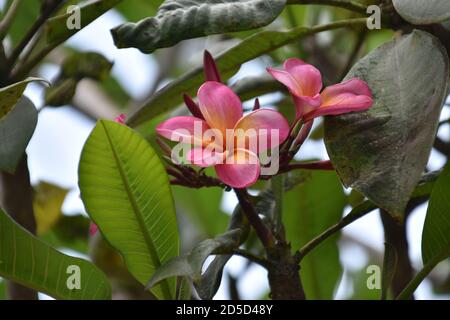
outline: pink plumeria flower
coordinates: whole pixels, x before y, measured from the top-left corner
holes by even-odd
[[[295,102],[297,119],[303,118],[304,123],[320,116],[331,115],[337,115],[354,111],[361,111],[366,110],[372,106],[373,101],[371,92],[366,82],[356,78],[351,79],[342,83],[326,87],[321,93],[322,87],[322,79],[320,71],[313,66],[299,59],[292,58],[285,61],[284,66],[284,70],[279,70],[268,68],[268,72],[277,80],[285,85],[289,90]]]
[[[126,115],[125,114],[121,114],[115,118],[114,121],[121,124],[125,125],[126,117]]]
[[[91,222],[90,225],[89,229],[89,233],[91,237],[95,236],[95,235],[98,231],[98,227],[95,223]]]
[[[157,126],[156,130],[160,135],[173,141],[180,141],[179,137],[189,138],[193,146],[186,157],[190,163],[203,167],[214,166],[217,175],[221,181],[234,188],[244,188],[254,184],[258,179],[261,171],[258,153],[272,149],[280,145],[287,137],[289,133],[289,125],[286,119],[277,111],[269,109],[259,109],[243,116],[242,103],[237,95],[224,84],[214,81],[207,81],[200,88],[198,92],[198,108],[202,117],[188,116],[181,116],[168,119]],[[264,139],[265,143],[259,143],[256,151],[246,143],[228,148],[227,139],[240,139],[240,133],[249,130],[257,133],[253,137],[259,142]],[[220,133],[224,140],[220,142],[208,140],[203,133],[209,131],[215,131]],[[276,140],[267,134],[272,130],[277,130],[279,136]],[[215,153],[209,152],[207,147],[214,143]],[[196,127],[201,129],[200,135],[195,131]],[[265,145],[265,150],[260,146]]]

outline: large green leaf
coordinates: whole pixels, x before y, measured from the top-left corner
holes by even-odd
[[[393,4],[397,12],[406,20],[411,23],[420,25],[437,23],[445,21],[450,19],[450,1],[446,0],[393,0]]]
[[[283,46],[291,42],[318,32],[344,27],[349,27],[366,23],[366,19],[352,19],[354,20],[342,21],[331,24],[319,26],[310,28],[300,27],[285,31],[262,31],[247,38],[223,53],[215,57],[219,71],[224,79],[229,77],[239,70],[242,64]],[[183,93],[194,95],[204,80],[203,71],[203,67],[199,67],[180,77],[163,88],[153,95],[150,100],[133,114],[131,116],[128,122],[133,127],[137,126],[153,118],[154,117],[170,110],[182,103],[182,97]],[[249,87],[256,94],[260,94],[253,87]],[[253,96],[244,96],[249,100]]]
[[[111,245],[121,253],[130,272],[140,283],[146,284],[153,274],[155,270],[169,259],[178,255],[178,233],[174,206],[167,175],[159,158],[144,138],[128,127],[111,121],[102,121],[98,122],[88,139],[82,151],[79,169],[79,184],[82,198],[88,213],[98,226],[103,235]],[[175,281],[164,281],[160,286],[153,289],[153,293],[158,297],[169,299],[175,297]]]
[[[423,230],[422,239],[422,257],[424,265],[428,263],[436,256],[442,255],[444,251],[450,252],[450,196],[450,164],[448,164],[434,185],[431,195]],[[442,259],[446,258],[444,255]]]
[[[42,81],[47,84],[49,83],[46,80],[38,78],[34,78],[30,77],[25,80],[21,81],[0,89],[0,120],[6,116],[16,105],[19,100],[22,96],[28,84],[29,83],[35,81]]]
[[[354,113],[325,118],[325,141],[329,155],[343,183],[356,189],[382,208],[386,210],[399,219],[403,218],[403,211],[425,167],[435,136],[441,110],[446,94],[448,71],[448,56],[438,40],[424,31],[415,31],[410,34],[399,38],[380,47],[358,62],[345,79],[357,77],[367,82],[374,96],[374,105],[366,112]]]
[[[98,268],[88,261],[63,254],[49,246],[31,234],[13,221],[13,220],[0,209],[0,275],[5,278],[9,279],[58,299],[111,299],[111,289],[106,277]],[[80,272],[80,288],[70,289],[72,271],[70,271],[73,266],[78,267]]]
[[[314,171],[310,179],[289,191],[285,195],[283,206],[283,218],[287,238],[291,243],[293,250],[297,250],[330,226],[338,222],[342,216],[344,207],[346,203],[346,198],[339,180],[334,172],[320,171]],[[308,299],[331,299],[342,271],[339,259],[339,253],[337,245],[338,234],[325,241],[302,259],[300,273],[305,292]]]
[[[125,23],[111,30],[116,46],[122,48],[135,47],[145,53],[150,53],[159,48],[172,46],[183,40],[215,34],[253,29],[267,25],[273,21],[281,12],[285,6],[286,0],[199,0],[166,0],[159,8],[156,16],[142,20],[137,23]]]
[[[38,117],[36,108],[30,100],[24,96],[23,96],[14,109],[4,118],[0,120],[0,170],[11,173],[15,172],[17,165],[21,158],[34,132],[37,122]]]

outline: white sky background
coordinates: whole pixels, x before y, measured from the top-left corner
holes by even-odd
[[[82,147],[94,124],[90,119],[67,107],[56,109],[47,108],[40,113],[38,125],[34,135],[27,149],[32,182],[36,183],[41,180],[52,182],[72,190],[64,204],[63,210],[70,214],[84,212],[82,201],[78,198],[77,179],[78,162]],[[137,98],[144,96],[151,86],[157,66],[154,60],[134,49],[118,49],[114,46],[109,30],[123,21],[119,14],[109,12],[80,32],[70,40],[69,44],[83,50],[98,51],[115,62],[112,73],[116,76],[132,97]],[[383,232],[378,213],[374,212],[345,228],[344,233],[356,238],[383,252]],[[268,289],[265,269],[254,265],[237,285],[244,299],[260,298]],[[408,230],[411,258],[416,269],[421,267],[420,243],[422,227],[427,206],[423,205],[408,220]],[[345,270],[356,270],[366,267],[367,257],[358,247],[348,246],[342,247],[341,260]],[[325,148],[322,142],[309,141],[303,146],[301,158],[313,158],[328,159]],[[253,61],[244,65],[237,77],[262,74],[265,67]],[[42,90],[37,85],[30,85],[25,94],[32,99],[38,108],[43,105]],[[238,276],[242,271],[243,258],[235,257],[228,263],[226,271]],[[432,294],[430,284],[425,281],[416,292],[417,299],[438,298]],[[352,289],[345,276],[335,297],[342,299],[351,295]],[[231,212],[237,202],[232,193],[225,193],[222,205],[225,211]],[[429,165],[430,169],[438,169],[444,165],[445,158],[433,151]],[[43,69],[43,75],[50,79],[58,72],[57,68],[48,66]],[[216,299],[227,299],[225,278]],[[444,137],[450,137],[450,129],[447,124],[441,128],[440,134]],[[448,109],[443,118],[450,117]]]

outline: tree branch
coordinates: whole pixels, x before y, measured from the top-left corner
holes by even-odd
[[[313,239],[301,248],[297,256],[299,262],[303,258],[321,243],[328,238],[333,235],[337,232],[353,222],[364,216],[377,208],[371,201],[366,201],[356,207],[347,215],[339,222],[329,228]]]
[[[394,296],[397,296],[413,278],[413,270],[409,256],[409,247],[406,234],[406,223],[400,223],[393,218],[390,214],[383,210],[380,210],[380,214],[384,229],[385,237],[385,241],[394,247],[398,257],[398,263],[392,282],[391,286]]]
[[[2,19],[0,23],[0,41],[1,41],[5,38],[17,12],[22,0],[13,0],[13,1]]]
[[[309,5],[307,4],[316,5],[326,5],[343,8],[352,11],[362,14],[366,14],[367,7],[364,5],[355,1],[349,0],[287,0],[287,4],[290,5]]]
[[[14,174],[0,172],[0,203],[7,213],[9,215],[19,224],[32,233],[35,234],[36,230],[36,225],[32,202],[32,189],[31,187],[26,155],[25,153]],[[7,281],[7,291],[9,299],[18,300],[38,300],[37,292],[11,281]]]
[[[274,246],[275,241],[272,232],[266,227],[258,215],[250,201],[248,193],[246,189],[241,189],[235,188],[234,190],[239,201],[239,203],[250,224],[254,229],[262,243],[265,248],[269,248]]]

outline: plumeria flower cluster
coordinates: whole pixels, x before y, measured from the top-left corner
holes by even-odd
[[[291,126],[281,113],[270,108],[261,108],[257,98],[253,111],[244,116],[242,103],[238,96],[222,82],[216,65],[211,55],[205,51],[204,66],[206,82],[198,89],[198,103],[185,94],[184,101],[193,116],[180,116],[169,119],[159,124],[156,129],[159,135],[170,140],[189,144],[190,147],[185,157],[188,163],[200,167],[214,167],[218,180],[206,176],[202,170],[198,173],[190,167],[172,163],[173,168],[168,169],[169,174],[175,177],[174,183],[197,187],[202,186],[202,179],[208,185],[223,185],[235,188],[244,188],[252,185],[259,179],[264,177],[262,172],[274,159],[281,160],[276,172],[286,172],[293,157],[307,137],[312,127],[312,120],[317,117],[327,115],[336,115],[354,111],[361,111],[370,108],[373,102],[370,90],[365,81],[354,79],[322,89],[322,78],[318,69],[298,59],[288,59],[284,64],[283,70],[268,68],[268,72],[277,80],[286,86],[292,96],[296,110],[296,119]],[[270,161],[263,164],[261,155],[270,153]],[[168,155],[171,149],[164,143],[159,142]],[[174,163],[176,159],[172,151],[171,158]]]

